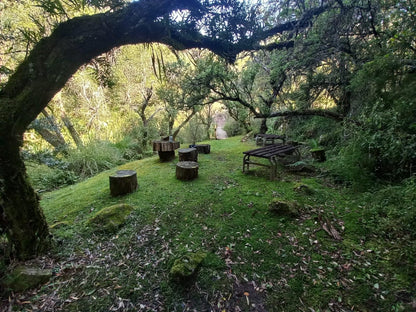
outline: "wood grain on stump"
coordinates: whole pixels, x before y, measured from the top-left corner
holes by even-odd
[[[210,144],[201,144],[199,145],[195,145],[196,150],[197,148],[198,153],[210,154],[208,153],[210,153]]]
[[[163,152],[172,151],[180,147],[180,142],[178,142],[172,141],[174,142],[168,141],[153,141],[153,151]]]
[[[175,149],[179,148],[180,146],[180,142],[170,141],[166,141],[160,140],[162,141],[153,141],[153,151],[158,151],[159,158],[162,162],[166,161],[170,161],[174,159],[175,157]]]
[[[110,186],[110,190],[111,196],[117,196],[127,194],[136,191],[138,187],[136,171],[132,170],[118,170],[116,174],[109,177]]]
[[[159,151],[158,153],[160,161],[162,162],[169,161],[173,160],[175,157],[175,152],[173,151]]]
[[[194,179],[198,177],[198,169],[199,167],[197,162],[189,161],[181,161],[176,164],[176,178],[180,180],[190,180]]]
[[[178,150],[179,161],[192,161],[197,162],[198,160],[198,152],[196,148],[184,148]]]

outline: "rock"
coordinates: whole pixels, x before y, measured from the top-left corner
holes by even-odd
[[[299,206],[297,202],[289,202],[283,201],[276,199],[274,199],[269,205],[269,210],[275,214],[279,215],[280,216],[293,217],[297,217],[300,215]]]
[[[292,164],[287,165],[287,167],[288,171],[296,173],[314,173],[316,172],[316,168],[313,166],[302,161],[299,161]]]
[[[134,209],[132,206],[124,204],[119,204],[107,207],[98,212],[92,217],[87,221],[87,225],[100,232],[114,232],[121,226],[122,226],[130,214]]]
[[[201,251],[194,253],[190,253],[176,260],[175,261],[170,271],[170,277],[173,281],[180,282],[185,282],[194,276],[202,262],[206,258],[207,254]]]
[[[34,267],[18,266],[11,273],[6,279],[4,283],[5,288],[8,288],[16,292],[22,292],[32,288],[38,287],[38,286],[47,282],[52,276],[52,270],[47,270]]]
[[[315,194],[316,191],[308,185],[299,183],[295,185],[294,190],[299,193],[301,193],[307,195],[311,195]]]

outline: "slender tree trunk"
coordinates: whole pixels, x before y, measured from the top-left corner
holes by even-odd
[[[178,127],[172,135],[173,136],[173,140],[175,140],[180,131],[189,121],[196,113],[195,109]],[[171,132],[171,129],[170,130]]]
[[[43,139],[53,146],[56,151],[60,151],[65,152],[67,148],[67,144],[54,117],[51,115],[44,109],[42,113],[46,119],[38,119],[39,122],[35,122],[31,123],[30,128],[35,130]],[[45,120],[46,120],[47,124],[45,124]]]
[[[82,147],[83,145],[82,141],[78,133],[73,125],[71,121],[66,115],[63,111],[61,118],[65,126],[68,130],[73,140],[78,148]]]
[[[33,128],[43,139],[53,146],[56,151],[65,151],[66,147],[66,143],[62,136],[61,137],[52,132],[45,128],[37,126]]]

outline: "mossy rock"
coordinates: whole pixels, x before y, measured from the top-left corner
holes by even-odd
[[[123,225],[130,214],[134,209],[132,206],[125,204],[118,204],[111,206],[107,207],[98,212],[92,217],[87,221],[87,226],[99,232],[115,232]]]
[[[52,270],[48,270],[32,267],[18,266],[5,278],[4,283],[5,288],[11,289],[16,292],[22,292],[32,288],[34,288],[49,281],[52,276]]]
[[[299,193],[307,195],[314,195],[316,192],[313,188],[305,184],[299,183],[294,186],[294,190]]]
[[[175,261],[170,271],[170,277],[173,281],[178,282],[185,282],[192,278],[195,274],[203,261],[207,255],[205,252],[190,253],[176,260]]]
[[[273,213],[280,216],[291,217],[298,217],[300,214],[300,207],[298,203],[296,202],[289,202],[276,199],[274,199],[270,202],[269,206],[269,210]]]

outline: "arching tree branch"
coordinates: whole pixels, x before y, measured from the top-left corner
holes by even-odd
[[[286,117],[307,116],[319,116],[332,119],[337,121],[340,122],[344,120],[345,116],[339,114],[331,111],[317,109],[315,110],[309,110],[293,111],[289,111],[275,112],[268,115],[256,115],[255,118],[265,118],[282,117]]]

